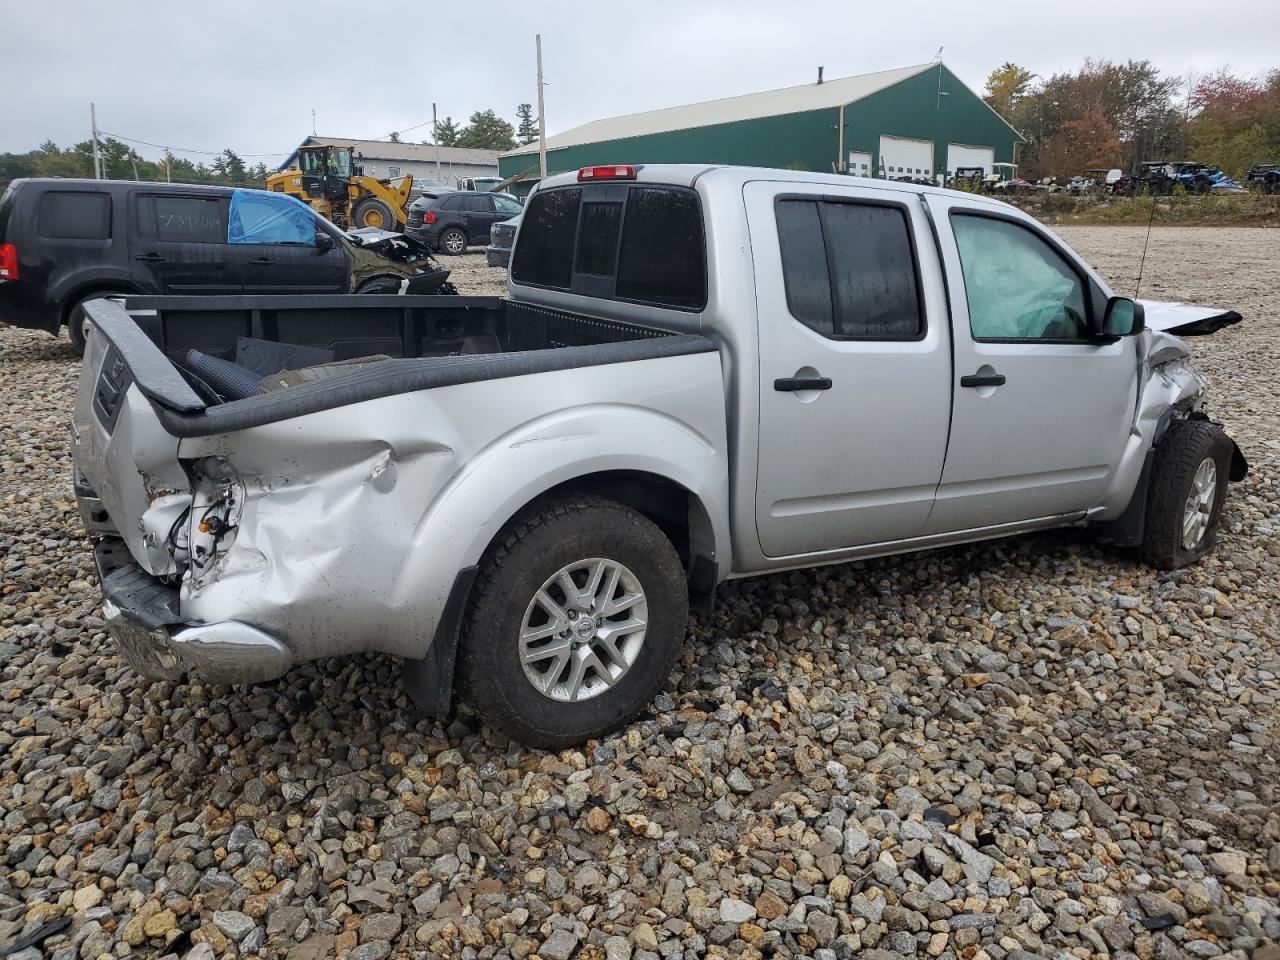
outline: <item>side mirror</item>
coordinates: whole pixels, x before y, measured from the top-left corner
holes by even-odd
[[[317,227],[315,235],[315,244],[318,253],[323,253],[333,249],[335,245],[334,240],[327,232]]]
[[[1141,304],[1130,298],[1113,296],[1107,302],[1103,317],[1101,328],[1098,332],[1099,338],[1112,338],[1136,335],[1145,329],[1145,311]]]

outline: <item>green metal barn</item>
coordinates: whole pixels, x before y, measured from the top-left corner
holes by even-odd
[[[830,80],[815,83],[594,121],[547,138],[547,166],[550,174],[594,164],[625,163],[698,162],[787,168],[893,178],[907,177],[933,180],[960,167],[981,167],[990,174],[994,163],[1011,163],[1019,134],[941,62]],[[504,178],[537,179],[538,149],[536,142],[500,156],[499,171]]]

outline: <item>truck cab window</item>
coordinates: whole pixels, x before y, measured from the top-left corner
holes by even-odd
[[[899,206],[853,202],[798,199],[783,199],[777,203],[777,220],[788,306],[795,319],[816,332],[831,339],[892,341],[918,339],[924,331],[922,303],[907,213]]]
[[[511,270],[514,281],[533,285],[566,288],[571,284],[581,188],[565,188],[536,193],[528,203],[522,227],[522,242],[516,244]]]
[[[1050,244],[1029,229],[1006,220],[959,213],[950,219],[962,268],[972,335],[975,340],[1022,340],[1085,341],[1090,339],[1085,285],[1080,275]]]
[[[617,298],[687,309],[700,309],[705,306],[707,293],[703,229],[700,204],[696,195],[690,190],[636,186],[628,191],[619,258],[616,287]]]

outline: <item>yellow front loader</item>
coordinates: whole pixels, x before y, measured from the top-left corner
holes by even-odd
[[[395,231],[404,230],[413,176],[407,175],[394,182],[366,176],[353,164],[351,147],[311,145],[299,148],[298,168],[272,173],[267,180],[267,189],[288,194],[304,202],[342,229],[371,227]]]

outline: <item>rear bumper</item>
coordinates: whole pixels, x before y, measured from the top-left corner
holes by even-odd
[[[177,680],[188,673],[210,684],[236,684],[262,682],[279,678],[293,665],[290,651],[278,640],[252,626],[235,621],[208,623],[184,623],[180,616],[179,591],[150,575],[132,560],[123,541],[111,538],[100,541],[94,552],[103,594],[104,621],[125,660],[140,674],[155,679]]]
[[[510,263],[511,247],[496,247],[490,246],[486,248],[486,259],[487,265],[492,267],[497,266],[505,267]]]

